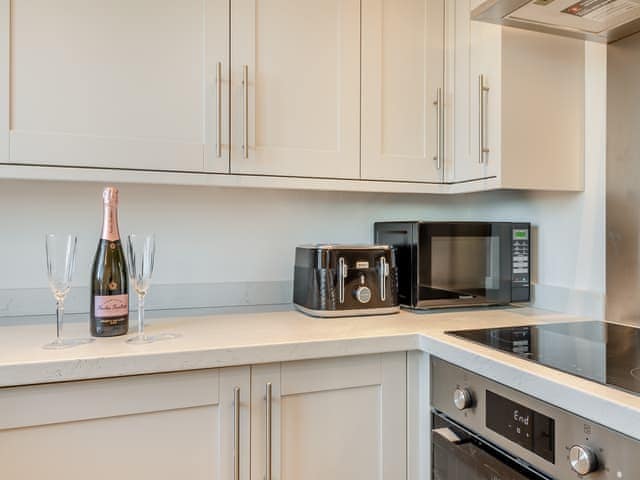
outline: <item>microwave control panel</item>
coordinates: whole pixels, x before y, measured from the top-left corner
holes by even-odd
[[[530,228],[527,224],[520,225],[514,224],[512,231],[512,301],[517,302],[524,302],[529,301],[530,291]]]

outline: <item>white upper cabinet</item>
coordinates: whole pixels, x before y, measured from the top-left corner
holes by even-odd
[[[428,182],[442,182],[444,167],[444,95],[443,91],[444,45],[444,0],[363,0],[362,12],[362,179]]]
[[[0,18],[9,35],[8,44],[11,58],[10,79],[9,104],[8,151],[3,160],[19,164],[81,166],[155,170],[227,172],[229,167],[228,122],[229,21],[228,2],[223,0],[13,0],[0,3]]]
[[[398,192],[448,193],[499,188],[514,189],[580,190],[584,189],[585,46],[583,41],[472,21],[470,12],[481,0],[0,0],[0,165],[0,178],[20,178],[204,184]],[[175,172],[220,173],[233,175],[183,175]],[[81,169],[40,168],[44,166],[94,167]]]
[[[360,0],[234,0],[231,4],[232,33],[231,46],[233,63],[231,73],[232,173],[359,179],[360,137]]]
[[[469,0],[456,0],[448,2],[448,39],[450,43],[448,52],[449,68],[447,95],[447,126],[450,140],[449,159],[447,173],[447,181],[465,181],[498,176],[497,152],[494,148],[498,141],[498,132],[500,108],[499,95],[501,77],[500,73],[501,27],[490,24],[470,21],[470,13]],[[480,122],[480,106],[483,107],[483,118]],[[483,148],[479,143],[482,137]]]
[[[469,13],[478,0],[448,0],[447,5],[447,49],[446,65],[448,150],[453,161],[447,164],[446,180],[454,183],[489,178],[496,179],[499,188],[562,190],[583,190],[584,181],[585,45],[583,41],[473,21]]]

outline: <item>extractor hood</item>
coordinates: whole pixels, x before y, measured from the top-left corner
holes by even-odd
[[[489,0],[482,2],[472,12],[472,19],[515,27],[595,41],[610,43],[640,31],[640,0]]]

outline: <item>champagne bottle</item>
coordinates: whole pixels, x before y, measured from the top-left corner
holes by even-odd
[[[98,337],[109,337],[127,334],[129,322],[129,300],[127,268],[124,253],[119,234],[117,212],[118,204],[118,190],[113,187],[106,187],[103,193],[103,200],[104,212],[101,236],[94,259],[91,278],[91,296],[90,319],[91,335]]]

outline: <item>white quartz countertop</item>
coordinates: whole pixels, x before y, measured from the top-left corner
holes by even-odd
[[[174,316],[149,315],[148,333],[174,332],[181,334],[178,339],[142,345],[128,345],[123,337],[98,339],[93,343],[63,350],[44,350],[41,346],[51,340],[55,330],[54,324],[16,324],[0,327],[0,387],[155,373],[285,361],[399,351],[422,350],[633,437],[640,440],[640,397],[546,367],[445,334],[449,330],[577,321],[582,319],[571,316],[526,308],[463,310],[422,313],[401,312],[397,315],[324,319],[312,318],[284,306],[262,309],[255,308],[210,312],[194,311]],[[87,322],[74,322],[65,326],[66,337],[87,337]]]

